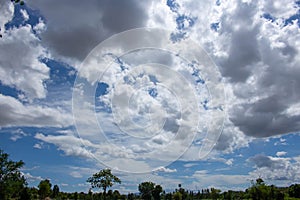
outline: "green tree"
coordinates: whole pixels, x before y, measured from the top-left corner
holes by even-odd
[[[161,186],[160,185],[156,185],[152,193],[154,200],[160,200],[160,194],[161,194],[163,190]]]
[[[57,198],[59,195],[59,189],[58,185],[54,185],[53,187],[52,196],[53,198]]]
[[[144,182],[140,184],[139,183],[138,190],[140,191],[142,199],[149,200],[153,199],[152,198],[153,196],[154,200],[160,200],[160,195],[163,190],[161,186],[156,184],[152,182]]]
[[[18,198],[23,190],[26,184],[25,177],[21,174],[20,169],[24,164],[25,163],[21,160],[17,162],[13,161],[9,159],[9,155],[1,150],[0,151],[0,199],[4,200],[14,198]]]
[[[91,178],[90,176],[87,180],[91,185],[92,188],[102,188],[104,192],[104,199],[106,199],[106,192],[107,188],[111,187],[115,184],[113,183],[121,183],[121,180],[116,176],[111,173],[111,169],[103,169],[97,173],[93,174]]]
[[[51,184],[49,180],[48,179],[40,181],[39,185],[38,186],[39,190],[38,192],[40,196],[41,199],[45,199],[45,198],[50,196],[51,194]]]
[[[213,188],[211,188],[211,198],[214,199],[218,199],[220,195],[221,191],[221,190]]]
[[[300,198],[300,184],[294,184],[290,186],[288,190],[288,192],[290,197]]]
[[[154,191],[155,184],[152,182],[141,182],[143,183],[139,184],[138,189],[140,191],[142,199],[147,200],[151,200],[152,194],[153,189]]]
[[[176,191],[173,195],[173,199],[176,200],[182,200],[182,194],[181,193],[177,191],[177,193]]]

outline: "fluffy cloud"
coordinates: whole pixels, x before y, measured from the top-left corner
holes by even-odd
[[[47,91],[44,85],[45,80],[49,79],[49,68],[45,64],[40,61],[40,59],[46,57],[47,55],[46,49],[41,45],[41,41],[39,39],[32,31],[32,27],[30,25],[26,25],[19,28],[13,28],[8,30],[4,33],[3,37],[0,41],[0,79],[2,84],[14,87],[19,90],[25,93],[29,99],[40,98],[45,98]]]
[[[51,126],[56,127],[64,127],[71,126],[73,123],[72,116],[64,111],[65,110],[50,108],[51,107],[32,105],[24,105],[19,101],[13,97],[7,96],[0,94],[0,109],[4,111],[0,113],[0,126],[3,127],[24,126],[37,127],[47,127]]]
[[[217,174],[211,175],[213,174],[208,174],[207,171],[203,170],[201,171],[197,171],[191,176],[203,184],[198,186],[205,188],[206,187],[216,187],[221,188],[227,185],[234,185],[236,186],[249,183],[249,176],[247,175],[233,175]]]
[[[1,4],[0,11],[2,13],[0,17],[0,24],[1,32],[5,31],[4,30],[4,26],[6,22],[7,23],[10,19],[12,19],[14,11],[14,7],[12,2],[4,0],[1,0],[0,3]]]
[[[84,147],[89,147],[84,145],[85,144],[90,146],[94,146],[91,142],[87,141],[85,141],[77,137],[70,135],[63,135],[57,136],[49,135],[45,135],[41,133],[36,133],[35,138],[44,142],[50,143],[55,145],[67,155],[72,156],[76,156],[86,158],[93,158],[92,154]]]
[[[251,176],[256,177],[262,177],[263,179],[277,181],[287,181],[288,183],[295,182],[299,182],[300,178],[300,172],[299,174],[300,166],[299,157],[294,157],[290,158],[284,157],[276,157],[261,155],[256,155],[253,157],[249,158],[249,162],[255,163],[256,169],[250,173]]]
[[[299,118],[299,79],[297,78],[300,74],[299,67],[299,51],[300,31],[297,21],[288,21],[289,17],[296,15],[300,8],[292,1],[275,1],[271,3],[263,1],[222,1],[218,4],[206,2],[188,1],[178,2],[180,6],[177,11],[196,18],[196,22],[190,30],[190,37],[202,44],[219,67],[226,85],[227,99],[227,108],[229,120],[225,123],[224,130],[215,147],[216,151],[231,152],[238,148],[247,146],[253,140],[247,136],[258,137],[264,137],[300,131]],[[207,15],[202,12],[195,11],[195,7],[204,9]],[[273,21],[264,17],[266,13],[273,16]]]
[[[155,171],[160,172],[173,173],[178,171],[176,169],[172,169],[168,168],[162,166],[162,167],[157,168]]]

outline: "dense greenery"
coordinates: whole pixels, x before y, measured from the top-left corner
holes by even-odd
[[[0,151],[0,199],[2,200],[14,198],[20,196],[26,185],[25,177],[21,174],[20,169],[24,164],[24,162],[22,161],[15,162],[9,159],[9,155],[1,150]]]
[[[300,184],[294,184],[288,187],[277,187],[273,185],[268,185],[260,178],[251,184],[251,186],[244,191],[231,191],[231,190],[222,192],[221,190],[214,188],[207,188],[196,191],[192,191],[185,189],[179,184],[177,188],[172,192],[167,192],[163,190],[162,186],[151,182],[141,182],[138,186],[139,193],[120,194],[118,190],[106,190],[115,183],[121,183],[120,179],[111,173],[111,169],[104,169],[94,174],[86,180],[91,184],[91,188],[99,188],[103,189],[103,192],[94,192],[90,189],[87,193],[79,192],[68,193],[60,191],[58,184],[53,186],[48,179],[40,181],[37,187],[28,187],[25,179],[19,169],[25,164],[22,160],[16,162],[9,159],[9,155],[0,150],[0,199],[3,200],[12,199],[19,200],[44,199],[49,198],[59,200],[69,199],[80,200],[130,200],[138,199],[153,200],[183,200],[218,199],[234,200],[239,199],[264,200],[293,200],[300,199]]]
[[[164,191],[160,185],[156,185],[155,183],[151,182],[144,182],[140,184],[139,184],[138,188],[139,192],[140,190],[141,198],[145,200],[149,200],[153,199],[156,200],[160,200],[161,196],[160,194]]]
[[[112,187],[114,183],[121,183],[121,180],[116,176],[112,174],[110,169],[103,169],[97,173],[93,174],[91,178],[90,176],[87,180],[91,185],[92,188],[102,188],[104,192],[104,200],[106,196],[106,192],[107,188]]]

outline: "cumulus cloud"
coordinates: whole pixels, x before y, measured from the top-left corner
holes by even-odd
[[[57,136],[49,135],[45,135],[41,133],[37,133],[34,137],[39,140],[56,145],[58,149],[63,151],[66,155],[72,156],[76,156],[86,158],[92,158],[92,154],[86,149],[84,143],[89,146],[93,146],[93,144],[92,143],[88,141],[84,141],[81,139],[71,135],[63,135]]]
[[[0,19],[0,24],[1,32],[3,32],[5,28],[4,26],[8,21],[12,19],[14,12],[14,8],[13,3],[9,1],[1,0],[0,3],[1,5],[0,10],[1,14]]]
[[[46,49],[41,45],[41,42],[37,36],[32,32],[32,28],[30,25],[26,25],[19,28],[14,28],[7,30],[0,41],[0,79],[2,84],[10,86],[24,92],[29,99],[40,98],[45,98],[47,91],[44,84],[45,80],[49,79],[49,69],[40,59],[48,56]]]
[[[284,151],[280,151],[276,153],[276,156],[280,157],[283,156],[284,156],[288,153]]]
[[[260,1],[233,1],[229,2],[223,1],[218,4],[211,2],[183,1],[177,9],[182,13],[188,14],[197,19],[190,31],[190,38],[200,42],[217,64],[225,80],[227,99],[227,108],[229,121],[225,123],[224,130],[215,147],[216,151],[231,152],[238,148],[247,146],[252,139],[248,137],[266,137],[300,131],[298,106],[299,94],[299,58],[299,27],[296,21],[287,20],[298,13],[299,8],[293,0],[284,2],[275,1],[271,3]],[[205,8],[206,16],[192,8]],[[272,20],[265,17],[266,12],[273,16]]]
[[[33,182],[37,181],[41,181],[44,179],[40,176],[35,176],[31,174],[28,172],[27,173],[23,173],[23,174],[26,179],[26,181]]]
[[[173,173],[178,171],[176,169],[172,169],[168,168],[161,166],[163,167],[160,167],[154,170],[155,171],[160,172]]]
[[[249,161],[255,164],[256,168],[255,170],[250,173],[251,176],[256,177],[262,177],[263,179],[270,180],[279,181],[298,182],[300,179],[300,172],[299,174],[300,165],[299,158],[297,157],[288,158],[286,157],[276,157],[261,155],[256,155],[253,157],[249,158]]]
[[[18,130],[11,131],[12,136],[10,138],[11,140],[16,141],[19,139],[23,138],[24,137],[28,136],[27,132],[26,134],[22,129],[16,129]]]
[[[29,1],[28,4],[32,8],[40,10],[41,14],[47,19],[47,30],[41,35],[42,39],[47,45],[55,56],[59,58],[65,57],[80,60],[86,57],[89,52],[100,42],[113,34],[133,28],[143,27],[147,16],[144,11],[148,3],[130,0],[125,2],[113,0],[114,1],[96,1],[96,0],[85,2],[79,0],[73,1],[64,1],[56,2],[55,7],[52,1],[35,1]]]
[[[203,184],[204,187],[210,186],[219,187],[224,187],[224,185],[236,185],[245,184],[249,182],[249,176],[247,175],[232,175],[218,174],[212,175],[208,173],[204,170],[205,171],[197,171],[191,176]]]
[[[50,108],[50,107],[35,105],[24,105],[19,101],[13,97],[7,96],[0,94],[0,109],[4,111],[0,113],[0,126],[3,127],[28,126],[26,127],[47,127],[51,126],[56,127],[67,127],[73,124],[72,116],[64,111],[65,110]]]

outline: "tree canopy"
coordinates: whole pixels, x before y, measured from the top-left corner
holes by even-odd
[[[16,197],[18,197],[24,188],[26,184],[25,178],[24,177],[20,171],[20,168],[23,167],[24,163],[22,160],[18,161],[13,161],[9,159],[9,155],[1,150],[0,151],[0,199],[8,199]]]
[[[156,184],[152,182],[141,182],[143,183],[139,184],[138,189],[140,192],[143,199],[147,200],[151,200],[153,196],[154,200],[159,200],[160,198],[160,194],[163,190],[161,186]]]
[[[111,187],[115,184],[113,183],[121,183],[121,180],[116,176],[111,173],[111,169],[104,169],[92,175],[92,176],[87,179],[87,183],[88,182],[91,184],[92,188],[102,188],[104,192],[104,196],[105,196],[107,188]]]
[[[49,180],[48,179],[44,180],[40,181],[40,182],[38,186],[39,190],[38,192],[41,198],[43,199],[50,196],[51,194],[51,184]]]

